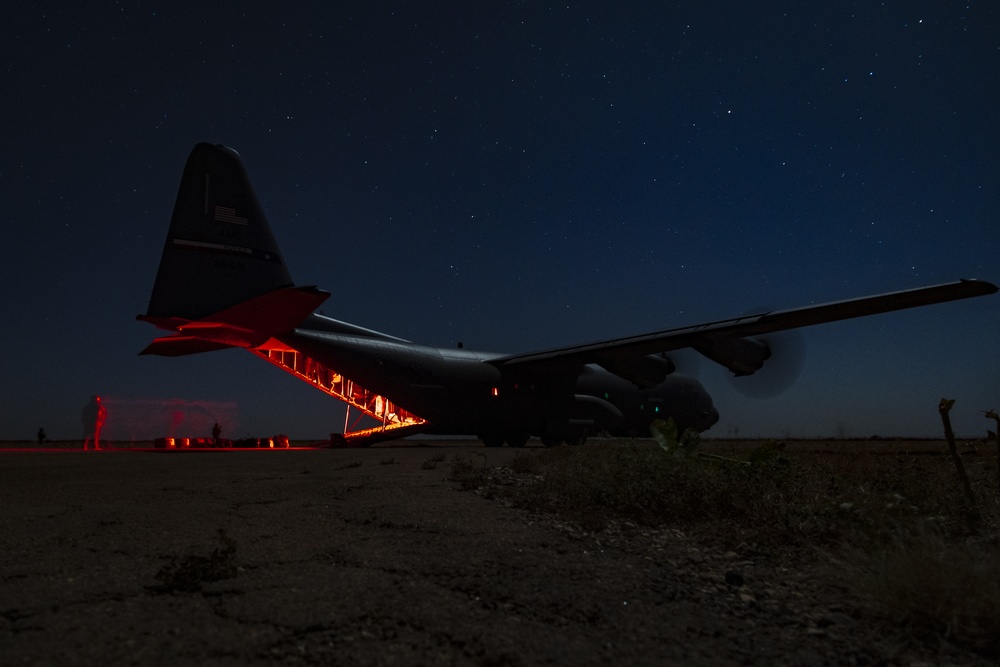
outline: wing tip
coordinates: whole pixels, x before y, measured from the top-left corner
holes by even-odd
[[[959,281],[964,284],[973,285],[976,289],[977,293],[984,295],[996,293],[1000,288],[996,285],[988,281],[972,278],[964,278]]]

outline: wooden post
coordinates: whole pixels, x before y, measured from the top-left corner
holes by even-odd
[[[969,502],[970,506],[969,524],[972,531],[977,531],[980,519],[976,498],[962,460],[958,453],[954,435],[950,422],[949,412],[956,400],[943,398],[939,403],[939,410],[942,420],[951,455]]]
[[[998,488],[1000,488],[1000,416],[994,409],[989,411],[985,412],[985,416],[996,421],[996,429],[994,432],[994,442],[996,446],[997,456],[997,480]]]

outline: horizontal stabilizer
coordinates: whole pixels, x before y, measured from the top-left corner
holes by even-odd
[[[182,325],[179,330],[192,335],[199,335],[196,331],[223,325],[230,329],[247,331],[269,336],[291,331],[331,295],[313,286],[277,289],[200,319]]]
[[[255,348],[261,346],[274,336],[290,332],[328,298],[330,294],[313,287],[290,287],[274,290],[198,320],[190,321],[179,318],[159,318],[147,316],[137,316],[139,320],[149,321],[158,327],[177,331],[179,335],[157,339],[141,354],[161,354],[167,356],[175,356],[231,347]]]
[[[138,354],[143,355],[154,355],[174,357],[219,350],[233,347],[224,343],[220,343],[190,336],[175,335],[156,339]]]

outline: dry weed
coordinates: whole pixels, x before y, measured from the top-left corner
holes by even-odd
[[[741,452],[750,465],[672,456],[649,441],[618,442],[562,447],[516,455],[510,469],[524,482],[495,492],[507,496],[524,508],[555,513],[587,528],[598,529],[611,518],[645,525],[678,527],[718,537],[731,543],[750,541],[773,553],[791,546],[812,546],[837,555],[844,564],[838,574],[879,613],[910,625],[917,634],[932,634],[957,641],[993,656],[1000,650],[1000,596],[997,487],[993,482],[992,457],[970,457],[967,466],[980,503],[982,522],[968,523],[968,505],[949,459],[943,456],[783,451],[775,446]],[[454,461],[453,477],[467,487],[489,479],[481,468]]]

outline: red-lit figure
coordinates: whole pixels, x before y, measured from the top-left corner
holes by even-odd
[[[107,408],[103,405],[101,397],[95,395],[84,409],[82,419],[85,439],[84,444],[84,449],[92,448],[96,450],[100,448],[100,433],[107,416]]]
[[[216,422],[213,427],[212,431],[212,435],[215,447],[221,447],[221,428],[218,422]]]
[[[171,412],[171,426],[169,434],[172,437],[176,436],[180,425],[183,423],[185,416],[184,411],[180,409],[176,409]]]

